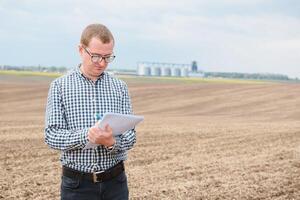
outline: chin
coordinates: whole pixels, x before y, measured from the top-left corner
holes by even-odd
[[[103,73],[105,70],[106,69],[100,68],[96,68],[96,69],[95,73],[99,75]]]

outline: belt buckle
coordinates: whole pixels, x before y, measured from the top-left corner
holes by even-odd
[[[105,171],[100,171],[96,172],[93,172],[93,182],[95,183],[100,182],[102,182],[98,180],[97,175],[102,173]]]

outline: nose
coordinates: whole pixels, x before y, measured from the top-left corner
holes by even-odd
[[[96,63],[101,66],[106,66],[107,63],[106,63],[104,59],[103,59],[99,62]]]

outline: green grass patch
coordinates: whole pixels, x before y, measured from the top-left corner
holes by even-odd
[[[271,84],[276,82],[265,81],[259,80],[249,80],[235,79],[215,78],[194,78],[182,77],[142,77],[138,76],[120,75],[118,77],[126,81],[131,82],[152,83],[158,83],[156,84],[165,83],[177,83],[190,84],[205,83],[226,84]]]
[[[166,83],[166,84],[170,83],[171,84],[175,83],[178,84],[196,84],[200,83],[231,84],[271,84],[278,83],[277,81],[257,80],[249,80],[237,79],[215,78],[203,78],[175,77],[146,77],[127,75],[118,75],[118,77],[128,82],[137,83],[135,82],[141,83],[162,84]],[[0,70],[0,75],[5,75],[26,76],[38,76],[43,77],[56,78],[61,76],[64,74],[58,73],[43,72],[27,71],[5,70]]]
[[[55,78],[60,76],[63,74],[59,73],[42,72],[27,71],[23,71],[9,70],[0,70],[0,74],[3,75],[7,75],[24,76],[43,76]]]

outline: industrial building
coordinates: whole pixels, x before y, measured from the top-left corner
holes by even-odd
[[[168,63],[148,62],[138,62],[137,71],[137,75],[142,76],[153,76],[174,77],[201,77],[203,76],[203,72],[199,70],[198,69],[196,61],[194,61],[190,64],[182,64]]]

